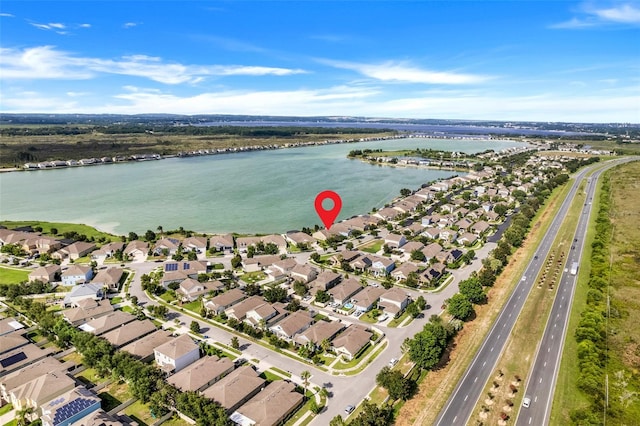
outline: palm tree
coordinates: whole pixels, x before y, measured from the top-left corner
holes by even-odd
[[[161,235],[162,237],[163,231],[163,226],[161,225],[160,224],[157,228],[157,230]]]
[[[323,351],[326,352],[331,348],[331,343],[328,339],[324,339],[320,342],[320,346]]]
[[[300,376],[303,382],[304,388],[304,395],[306,399],[306,396],[307,388],[309,384],[309,379],[311,376],[311,375],[310,371],[306,370],[305,370],[301,372]]]

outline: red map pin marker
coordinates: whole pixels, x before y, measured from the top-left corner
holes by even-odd
[[[325,226],[328,231],[332,225],[339,214],[342,206],[342,202],[340,196],[334,191],[327,190],[321,192],[316,196],[315,201],[315,208],[317,213]],[[331,199],[333,202],[333,207],[329,210],[325,210],[322,205],[322,204],[325,199]]]

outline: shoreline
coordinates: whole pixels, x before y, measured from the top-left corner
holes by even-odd
[[[63,169],[70,168],[150,161],[156,161],[171,158],[187,158],[199,156],[206,156],[283,149],[300,148],[304,147],[381,141],[385,140],[416,139],[460,140],[484,142],[492,140],[508,141],[518,143],[528,143],[523,141],[507,138],[496,139],[492,138],[464,138],[446,135],[435,137],[430,135],[412,134],[400,134],[392,136],[373,137],[353,139],[342,139],[308,142],[301,142],[267,145],[250,145],[233,148],[221,148],[213,150],[206,149],[195,151],[189,151],[163,155],[155,153],[133,155],[128,157],[122,156],[80,159],[56,160],[50,160],[34,163],[26,163],[21,167],[14,167],[0,168],[0,173],[22,172]]]

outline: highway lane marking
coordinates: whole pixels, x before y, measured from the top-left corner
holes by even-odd
[[[486,365],[486,361],[482,363],[484,364],[482,366],[484,367]]]
[[[453,422],[454,424],[457,418],[457,416],[455,416],[453,420]]]
[[[492,347],[490,351],[492,352],[494,349],[494,347]]]
[[[548,352],[550,352],[550,346],[548,349]]]
[[[537,402],[538,397],[536,396],[535,395],[534,402]]]
[[[465,402],[467,400],[469,395],[467,394],[464,399]]]
[[[552,333],[551,337],[552,341],[554,339],[554,335]]]
[[[477,381],[478,377],[476,376],[474,380],[474,383]]]
[[[539,381],[539,383],[542,383],[542,378],[540,378]]]
[[[544,362],[544,367],[548,366],[547,365],[547,362]]]
[[[497,335],[499,336],[496,338],[500,339],[501,335]]]
[[[532,422],[532,416],[531,418],[530,416],[529,421],[528,423],[531,424]]]

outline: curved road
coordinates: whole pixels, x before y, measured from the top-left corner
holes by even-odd
[[[542,267],[562,223],[582,181],[587,172],[602,164],[597,163],[579,171],[575,176],[575,180],[567,196],[549,228],[545,234],[533,258],[527,266],[524,273],[484,341],[478,352],[447,402],[437,419],[436,424],[441,426],[462,425],[466,424],[491,374],[518,317],[539,272]]]

